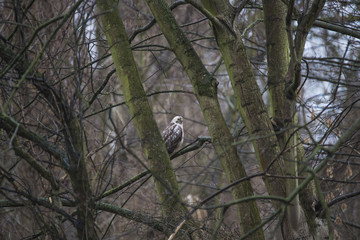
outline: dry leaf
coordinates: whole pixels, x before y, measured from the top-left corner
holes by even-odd
[[[345,172],[345,179],[349,179],[353,174],[352,170],[350,165],[347,165]]]
[[[312,107],[311,114],[311,120],[314,120],[315,118],[315,112],[313,108]]]
[[[342,203],[341,206],[342,212],[345,212],[347,209],[347,204],[346,203]]]
[[[340,225],[342,225],[342,220],[338,215],[335,220],[335,224]]]
[[[331,118],[328,118],[326,121],[326,125],[329,129],[331,127],[333,122]]]
[[[333,192],[330,192],[326,194],[325,197],[325,201],[328,203],[334,199],[335,199],[335,196]]]
[[[328,166],[326,170],[326,173],[329,178],[333,178],[333,166],[331,165],[332,166]]]
[[[343,193],[344,187],[343,189],[343,184],[337,184],[335,190],[337,191],[338,195],[342,195]]]

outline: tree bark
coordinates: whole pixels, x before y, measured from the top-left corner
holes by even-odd
[[[222,166],[225,171],[227,178],[230,183],[238,179],[246,176],[245,170],[240,160],[234,145],[234,141],[221,112],[217,97],[217,84],[215,79],[209,73],[204,66],[191,44],[177,24],[169,8],[163,0],[146,0],[151,10],[170,46],[183,66],[193,86],[194,92],[198,100],[208,127],[216,153],[220,159]],[[258,210],[255,202],[247,202],[238,206],[238,211],[242,233],[247,233],[257,226],[261,223]],[[234,199],[239,199],[248,196],[252,196],[253,192],[249,182],[244,182],[232,188],[232,192]],[[261,228],[250,237],[253,239],[263,239],[264,236]]]
[[[284,160],[286,176],[298,176],[297,147],[303,147],[295,145],[297,136],[294,122],[296,99],[289,99],[286,95],[286,77],[290,63],[289,52],[289,45],[286,26],[287,7],[282,1],[271,1],[263,0],[265,25],[267,44],[268,82],[271,101],[271,110],[274,121],[281,129],[282,133],[277,135],[277,137]],[[298,194],[287,208],[284,224],[284,231],[287,239],[295,239],[298,232],[302,232],[302,237],[309,237],[308,227],[306,225],[306,219],[299,203],[299,196]],[[288,196],[298,185],[298,181],[295,177],[294,179],[286,179],[286,195]]]
[[[271,97],[272,115],[275,122],[283,128],[282,133],[277,135],[279,143],[285,162],[286,175],[293,176],[298,176],[299,171],[298,169],[304,156],[299,134],[296,128],[297,123],[296,108],[297,89],[300,83],[301,61],[307,34],[320,11],[324,3],[315,2],[308,13],[306,13],[304,19],[300,20],[296,32],[295,43],[291,32],[292,26],[291,22],[293,9],[292,2],[287,6],[281,1],[273,1],[263,0],[267,46],[268,79],[269,91]],[[284,229],[287,239],[296,239],[299,237],[311,239],[316,233],[315,214],[311,207],[313,199],[312,181],[301,193],[294,198],[291,206],[287,207],[286,221],[284,221]],[[297,179],[286,179],[286,194],[289,195],[292,191],[298,187],[299,183]],[[300,204],[300,198],[304,207],[303,209]],[[291,54],[291,62],[289,54]]]
[[[233,25],[233,21],[235,16],[235,9],[226,1],[203,0],[203,4],[209,10],[208,15],[212,19],[212,23],[215,36],[224,60],[236,98],[238,109],[245,123],[247,129],[253,140],[252,142],[258,159],[263,170],[275,175],[282,175],[284,172],[284,164],[280,155],[280,150],[273,127],[266,109],[250,63],[240,34]],[[269,193],[278,196],[285,196],[285,186],[282,180],[267,178],[266,181]],[[216,3],[218,6],[215,8],[211,8]],[[227,12],[224,16],[223,11]],[[233,12],[229,15],[228,12]]]
[[[117,73],[121,88],[124,94],[126,104],[129,110],[140,139],[146,158],[148,161],[150,170],[154,178],[155,188],[160,201],[163,215],[168,224],[173,225],[185,215],[186,210],[181,204],[178,186],[173,168],[163,140],[153,116],[153,114],[139,75],[136,66],[126,32],[117,5],[117,1],[107,0],[98,0],[98,6],[102,15],[100,19],[105,32]]]
[[[32,74],[40,79],[32,82],[35,87],[39,90],[51,106],[57,117],[62,123],[64,127],[63,131],[66,148],[64,152],[58,147],[53,145],[40,136],[20,125],[16,126],[17,123],[11,118],[2,113],[0,119],[2,123],[2,128],[11,130],[19,128],[18,134],[22,137],[30,140],[38,144],[43,149],[52,155],[60,161],[62,166],[70,177],[77,205],[77,213],[78,221],[75,225],[79,239],[98,239],[95,228],[93,211],[91,209],[91,204],[92,193],[90,188],[90,184],[87,172],[85,157],[85,150],[83,145],[85,141],[82,128],[77,115],[71,107],[61,98],[61,94],[53,88],[49,86],[41,74],[31,70]],[[11,60],[12,51],[4,46],[0,46],[0,56],[7,61]],[[24,74],[30,63],[24,60],[19,62],[22,64],[16,64],[15,68],[20,74]]]
[[[295,73],[298,66],[298,61],[289,66],[289,48],[286,25],[287,7],[280,1],[264,2],[264,10],[267,39],[267,47],[269,71],[269,85],[274,122],[287,130],[276,136],[269,116],[266,109],[242,40],[241,34],[237,28],[235,19],[236,15],[235,9],[226,1],[202,0],[203,4],[208,11],[202,10],[212,22],[215,36],[224,60],[237,100],[237,106],[241,115],[250,134],[254,139],[253,144],[257,157],[263,169],[271,174],[297,176],[296,152],[296,137],[293,133],[296,99],[287,97],[286,78],[291,67],[295,82]],[[284,239],[295,239],[299,237],[309,237],[309,231],[299,203],[299,197],[296,196],[289,207],[287,207],[284,223]],[[287,196],[299,185],[297,179],[286,180],[266,178],[266,184],[270,195]],[[281,207],[279,203],[273,202],[275,207]],[[303,41],[302,35],[296,43]]]

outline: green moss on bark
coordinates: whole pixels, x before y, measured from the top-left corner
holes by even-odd
[[[181,30],[177,25],[175,20],[166,4],[164,0],[146,0],[163,33],[176,56],[183,66],[191,82],[196,96],[201,108],[204,117],[210,133],[215,150],[221,162],[222,166],[225,171],[228,181],[231,182],[246,176],[245,170],[239,159],[233,139],[224,119],[218,102],[216,89],[217,85],[216,81],[208,72],[189,41]],[[259,213],[255,202],[248,202],[238,206],[239,219],[242,232],[246,233],[256,226],[261,223]],[[244,182],[233,187],[232,192],[234,198],[237,199],[253,195],[253,192],[249,182]],[[263,239],[264,235],[261,229],[250,236],[253,239]]]
[[[176,224],[177,220],[183,217],[186,211],[179,201],[180,196],[178,190],[178,186],[174,172],[165,145],[153,116],[152,111],[138,73],[126,32],[118,10],[117,1],[105,0],[98,0],[98,6],[102,13],[101,20],[110,49],[115,66],[122,91],[124,95],[126,104],[129,110],[143,147],[152,174],[154,178],[155,188],[161,204],[163,216],[170,221],[169,224]]]

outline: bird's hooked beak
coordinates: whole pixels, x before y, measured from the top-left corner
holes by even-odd
[[[181,116],[177,116],[171,121],[174,123],[182,124],[183,122],[183,118]]]

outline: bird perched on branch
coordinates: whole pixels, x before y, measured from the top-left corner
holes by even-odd
[[[172,120],[162,133],[162,136],[165,142],[168,153],[169,154],[173,153],[177,147],[179,147],[183,142],[184,136],[183,123],[183,119],[181,116],[177,116],[172,119]]]

